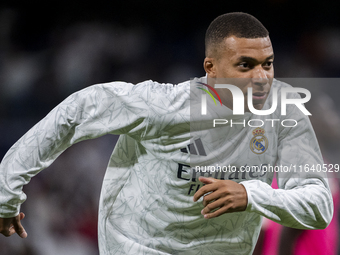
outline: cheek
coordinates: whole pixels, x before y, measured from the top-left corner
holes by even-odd
[[[219,63],[218,64],[216,70],[216,78],[231,78],[238,77],[233,73],[235,73],[234,69],[229,63],[221,62]]]
[[[274,77],[274,67],[272,67],[270,71],[269,71],[267,75],[268,79],[271,79],[271,81]]]

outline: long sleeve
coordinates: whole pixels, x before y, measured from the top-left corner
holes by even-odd
[[[333,216],[333,202],[327,179],[326,173],[320,171],[323,161],[316,137],[308,117],[304,115],[294,106],[288,107],[289,112],[285,119],[293,119],[297,121],[298,126],[289,128],[280,128],[278,139],[278,156],[276,166],[280,167],[284,166],[291,171],[287,172],[281,171],[277,173],[277,178],[279,189],[274,189],[266,183],[258,180],[254,180],[242,182],[247,191],[248,197],[248,202],[247,211],[255,212],[285,226],[302,229],[322,229],[328,226]],[[315,170],[311,170],[313,166],[316,169],[319,164],[319,172]],[[308,172],[304,170],[306,164]]]
[[[73,144],[83,140],[95,138],[109,133],[116,134],[128,134],[137,139],[142,136],[145,129],[148,114],[147,105],[143,98],[140,95],[147,90],[148,82],[135,85],[121,82],[115,82],[111,83],[95,85],[82,90],[71,95],[55,108],[51,112],[24,135],[21,139],[17,141],[7,153],[3,159],[0,166],[0,217],[12,217],[18,214],[20,209],[20,205],[25,201],[26,196],[22,191],[22,187],[28,183],[30,179],[42,170],[52,164],[55,159],[65,150]]]

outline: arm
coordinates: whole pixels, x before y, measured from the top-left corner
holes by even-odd
[[[298,168],[296,172],[279,172],[277,178],[279,189],[276,190],[266,183],[255,180],[242,182],[247,189],[248,201],[247,211],[258,213],[276,222],[288,227],[302,229],[321,229],[326,228],[332,219],[333,211],[333,202],[326,175],[327,173],[311,171],[301,171]],[[303,165],[307,164],[310,166],[322,165],[323,161],[316,137],[308,117],[302,114],[299,110],[291,108],[288,115],[284,118],[297,120],[298,126],[290,128],[281,128],[279,132],[278,157],[277,166]]]
[[[212,192],[203,198],[203,205],[206,207],[202,210],[202,214],[207,218],[216,217],[224,213],[240,211],[244,210],[257,213],[285,226],[302,229],[321,229],[327,227],[332,218],[333,212],[333,204],[330,191],[326,177],[326,173],[308,172],[292,172],[290,173],[278,173],[278,179],[279,189],[275,190],[268,184],[259,180],[253,180],[245,181],[240,184],[230,181],[218,180],[211,178],[200,178],[206,185],[197,192],[194,197],[194,201],[196,201],[205,194]],[[282,128],[279,132],[278,156],[277,165],[287,166],[294,165],[303,165],[307,164],[312,165],[323,164],[321,153],[312,127],[308,118],[299,111],[291,106],[288,116],[285,116],[286,119],[294,119],[298,121],[298,126],[291,128]]]
[[[148,114],[146,104],[140,96],[141,92],[147,89],[148,84],[133,85],[121,82],[91,86],[70,96],[54,109],[43,119],[24,135],[6,154],[0,166],[0,218],[5,219],[16,217],[19,215],[20,205],[25,201],[26,196],[22,191],[22,187],[29,182],[32,177],[48,166],[65,150],[73,144],[83,140],[95,138],[109,133],[118,134],[128,133],[132,136],[137,137],[142,134],[145,127],[146,118]]]

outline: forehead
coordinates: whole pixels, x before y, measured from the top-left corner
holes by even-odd
[[[242,56],[251,57],[259,60],[263,60],[273,55],[273,50],[271,42],[269,37],[249,39],[250,38],[239,38],[232,36],[225,39],[223,43],[224,45],[223,49],[222,57],[226,56],[230,60],[236,60]]]

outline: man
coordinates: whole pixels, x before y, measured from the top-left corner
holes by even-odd
[[[325,228],[331,220],[333,211],[332,202],[327,180],[323,176],[311,174],[304,176],[290,173],[279,178],[280,190],[273,190],[270,185],[274,174],[263,170],[267,165],[316,164],[322,162],[316,139],[307,117],[292,107],[288,107],[287,116],[298,121],[298,127],[285,127],[261,119],[268,118],[282,121],[279,108],[269,116],[253,116],[246,98],[251,97],[254,110],[266,110],[273,103],[271,87],[279,93],[290,86],[273,79],[273,51],[267,31],[259,21],[250,15],[242,13],[230,13],[218,17],[209,26],[206,36],[206,57],[204,63],[207,78],[196,79],[176,85],[148,81],[135,85],[122,82],[95,85],[73,94],[60,104],[16,143],[5,156],[1,165],[0,230],[4,235],[9,236],[16,232],[22,237],[28,236],[20,222],[24,216],[20,211],[20,205],[26,198],[21,189],[37,173],[51,164],[66,148],[82,140],[95,138],[108,133],[121,135],[112,155],[104,178],[100,201],[99,218],[99,247],[101,254],[252,254],[259,233],[263,216],[287,226],[306,229]],[[217,89],[216,83],[228,77],[245,95],[244,106],[247,112],[242,116],[233,115],[234,106],[229,89]],[[203,104],[200,100],[204,94],[215,90],[222,105],[217,109],[208,99],[207,115],[197,111]],[[217,166],[232,166],[229,172],[206,172],[200,169]],[[213,120],[223,118],[229,119],[235,126],[213,126]],[[248,167],[255,167],[258,171],[242,171]],[[254,128],[255,122],[266,123],[258,128]],[[298,94],[290,94],[289,98],[296,98]],[[248,87],[254,90],[249,94]],[[302,144],[308,141],[309,146]],[[215,178],[202,177],[207,175]]]

